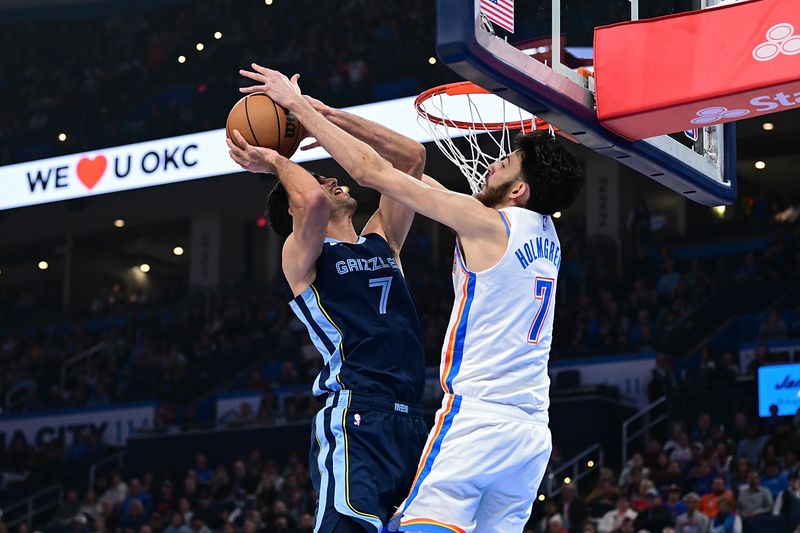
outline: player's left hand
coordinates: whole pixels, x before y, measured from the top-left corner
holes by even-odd
[[[298,84],[299,74],[294,74],[291,79],[280,72],[263,67],[255,63],[252,64],[253,71],[248,71],[243,69],[239,71],[241,75],[258,82],[257,84],[249,87],[243,87],[238,90],[243,93],[250,93],[261,92],[265,93],[279,105],[285,108],[291,108],[293,104],[304,101]]]
[[[233,130],[232,134],[235,139],[225,138],[229,149],[229,154],[232,160],[238,164],[244,169],[250,172],[257,173],[276,173],[276,159],[282,157],[276,151],[266,148],[249,145],[238,130]]]

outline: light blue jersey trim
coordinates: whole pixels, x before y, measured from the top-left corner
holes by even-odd
[[[318,412],[314,420],[315,427],[313,431],[319,447],[319,452],[317,458],[317,465],[320,475],[319,501],[316,514],[314,533],[318,533],[320,527],[321,527],[327,504],[327,498],[329,478],[325,462],[328,456],[330,447],[325,434],[324,426],[325,410],[323,409]]]
[[[299,295],[311,316],[312,324],[300,308],[296,301],[290,302],[290,306],[297,316],[306,327],[312,342],[323,357],[324,363],[330,367],[330,374],[324,383],[325,389],[320,381],[320,374],[316,378],[312,389],[314,395],[318,396],[331,391],[337,391],[342,389],[337,377],[341,371],[342,363],[342,335],[340,331],[328,318],[319,306],[316,294],[313,287],[309,287]],[[326,339],[321,338],[317,331],[322,332]],[[334,350],[330,351],[329,346],[333,346]]]
[[[344,242],[330,237],[327,237],[324,239],[324,243],[336,245],[337,244]],[[366,241],[365,237],[362,236],[361,235],[355,244],[362,244]],[[352,243],[346,243],[349,244],[354,244]]]

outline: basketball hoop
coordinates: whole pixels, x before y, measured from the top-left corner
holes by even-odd
[[[420,94],[415,101],[419,124],[428,130],[437,146],[450,161],[455,164],[467,179],[473,195],[483,188],[489,165],[512,152],[512,132],[530,133],[536,130],[549,130],[552,136],[557,132],[551,126],[528,112],[471,82],[457,82],[434,87]],[[456,145],[455,139],[464,139],[467,145],[463,150]],[[482,145],[491,145],[486,152]]]

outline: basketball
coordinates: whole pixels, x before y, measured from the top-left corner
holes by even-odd
[[[229,113],[226,124],[226,135],[236,142],[232,134],[233,130],[238,130],[249,144],[275,150],[283,156],[289,158],[294,154],[305,134],[305,130],[293,114],[277,104],[268,96],[262,93],[254,93],[244,97],[235,104]]]

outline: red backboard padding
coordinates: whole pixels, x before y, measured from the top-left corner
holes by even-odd
[[[600,27],[595,30],[595,75],[598,118],[605,127],[625,138],[634,140],[773,113],[800,107],[800,0],[752,0],[747,2],[664,17]]]

